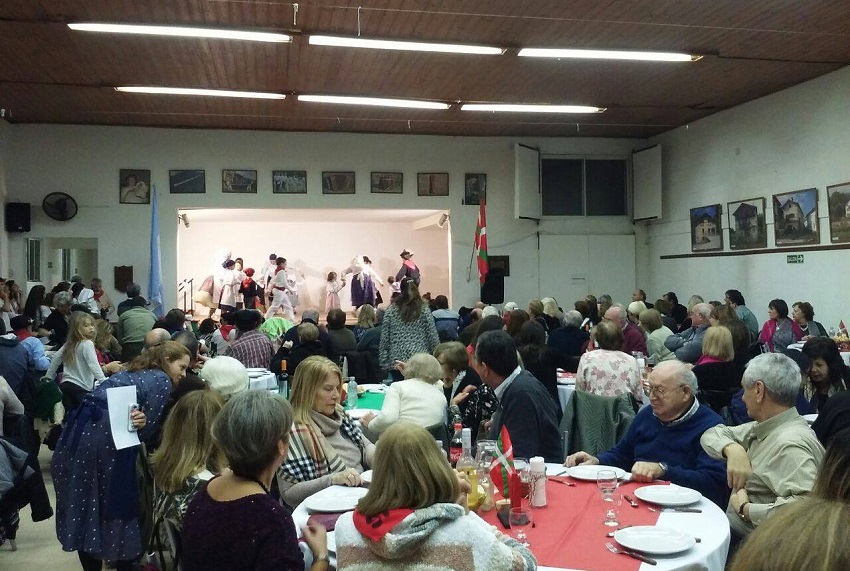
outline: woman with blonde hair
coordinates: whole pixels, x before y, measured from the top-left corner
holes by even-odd
[[[358,318],[357,323],[353,328],[354,335],[358,343],[359,343],[367,329],[375,327],[376,321],[376,312],[374,307],[370,305],[363,305],[358,311]]]
[[[438,384],[441,380],[443,372],[440,362],[433,355],[418,352],[407,361],[403,373],[405,380],[393,383],[387,391],[380,415],[369,413],[361,418],[361,423],[372,430],[380,433],[396,422],[407,422],[427,428],[444,422],[446,413],[446,399]]]
[[[453,569],[487,569],[491,571],[531,571],[537,568],[536,560],[529,550],[510,537],[494,530],[473,514],[467,514],[466,503],[469,484],[460,482],[431,436],[424,428],[406,423],[399,423],[390,427],[379,440],[375,455],[375,467],[368,493],[359,502],[355,511],[343,514],[336,523],[337,567],[340,571],[367,568],[374,571],[425,568],[437,571]]]
[[[735,356],[732,334],[727,328],[721,325],[708,327],[703,338],[702,353],[692,369],[697,378],[698,386],[697,398],[718,413],[725,407],[730,405],[732,397],[739,389],[744,369],[734,360]]]
[[[664,342],[673,332],[669,328],[662,324],[662,316],[660,312],[654,308],[641,311],[639,315],[639,323],[641,327],[647,334],[647,347],[649,362],[654,365],[664,361],[676,359],[675,353],[665,347]]]
[[[340,405],[342,377],[339,367],[327,358],[319,356],[311,356],[301,362],[294,374],[290,399],[294,413],[294,420],[288,453],[278,473],[278,481],[283,500],[290,506],[296,506],[307,497],[331,485],[356,486],[360,484],[360,473],[371,466],[375,447],[363,435],[358,424],[351,419]]]
[[[152,468],[155,483],[154,506],[155,521],[166,520],[179,532],[182,528],[182,521],[190,502],[202,485],[226,467],[226,460],[212,438],[211,429],[213,422],[225,403],[225,399],[213,390],[192,391],[176,402],[164,425],[161,444],[151,458]]]
[[[816,497],[806,497],[787,505],[767,519],[750,534],[732,561],[730,571],[833,571],[850,569],[850,544],[847,540],[847,530],[850,526],[850,509],[846,502]]]

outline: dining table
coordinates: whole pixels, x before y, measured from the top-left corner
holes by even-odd
[[[637,508],[624,501],[619,510],[619,527],[625,530],[632,526],[653,526],[660,531],[672,529],[700,540],[691,547],[681,552],[665,555],[654,554],[648,555],[657,562],[652,565],[625,555],[610,553],[605,543],[617,544],[616,540],[607,536],[614,528],[604,525],[604,513],[601,495],[596,482],[569,477],[566,467],[559,464],[546,464],[546,483],[547,507],[530,509],[534,527],[525,526],[530,549],[538,561],[538,570],[546,571],[720,571],[724,569],[730,541],[730,528],[724,510],[703,497],[687,507],[687,512],[673,511],[635,497],[636,489],[651,485],[671,486],[666,482],[639,483],[631,481],[631,475],[625,472],[616,493],[630,495]],[[306,499],[293,510],[293,519],[300,532],[314,512],[309,506],[320,506],[322,513],[336,502],[353,506],[362,493],[343,486],[329,486]],[[494,509],[490,511],[470,512],[468,517],[479,518],[502,533],[511,534],[498,520]],[[329,531],[328,536],[331,564],[335,564],[335,532]],[[320,513],[318,517],[329,517],[334,521],[333,515]]]

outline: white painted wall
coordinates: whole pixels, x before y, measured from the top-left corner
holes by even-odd
[[[545,154],[628,156],[633,149],[646,146],[645,140],[587,139],[521,139],[193,130],[39,125],[12,125],[6,181],[9,199],[33,204],[33,237],[87,237],[99,239],[98,269],[113,300],[123,298],[111,290],[113,265],[133,265],[135,279],[147,294],[150,206],[118,204],[118,173],[120,168],[151,168],[153,184],[159,189],[165,297],[176,302],[177,266],[177,209],[182,208],[373,208],[450,209],[452,214],[451,285],[454,306],[468,305],[479,297],[477,274],[466,280],[478,207],[461,205],[464,172],[483,172],[488,174],[488,233],[490,254],[511,256],[511,276],[506,279],[506,298],[522,302],[549,294],[558,297],[558,283],[539,284],[540,264],[563,264],[560,252],[538,252],[537,232],[558,235],[587,234],[634,234],[633,226],[627,218],[553,219],[540,223],[513,219],[513,142],[540,146]],[[168,169],[201,168],[206,170],[206,195],[168,195]],[[66,191],[77,199],[81,210],[74,220],[62,224],[48,219],[38,206],[49,191]],[[222,194],[220,188],[221,168],[242,168],[259,170],[258,195]],[[272,195],[271,172],[275,168],[308,170],[307,195]],[[357,182],[357,194],[329,196],[320,194],[321,170],[355,170]],[[450,197],[417,197],[415,184],[417,172],[450,172]],[[369,194],[369,173],[373,171],[403,171],[405,188],[404,195]],[[24,271],[23,236],[11,236],[10,264],[14,272]],[[345,250],[347,238],[340,235],[333,247]],[[305,237],[291,236],[296,251]],[[211,250],[197,254],[208,259]]]
[[[690,253],[688,209],[716,203],[722,203],[725,251],[729,251],[727,202],[761,196],[766,197],[769,249],[774,245],[772,194],[818,187],[821,244],[829,244],[826,186],[850,180],[850,99],[850,67],[707,118],[652,139],[663,145],[663,220],[649,223],[645,237],[642,229],[637,232],[638,280],[652,299],[671,289],[684,301],[695,292],[709,299],[722,299],[725,289],[740,289],[760,321],[767,319],[767,303],[777,297],[790,303],[807,299],[815,306],[816,318],[828,327],[837,325],[840,319],[850,323],[846,283],[850,277],[850,250],[806,252],[804,265],[787,265],[785,253],[727,257],[660,260],[659,256]]]
[[[433,298],[440,294],[448,295],[450,290],[449,272],[447,266],[449,238],[448,228],[442,229],[435,226],[415,231],[410,222],[384,222],[376,224],[367,220],[359,221],[320,223],[300,222],[287,217],[279,222],[263,222],[248,224],[244,222],[191,222],[190,228],[178,228],[178,280],[193,278],[195,290],[213,270],[212,256],[197,256],[196,252],[229,248],[234,258],[242,256],[246,267],[253,267],[258,274],[271,252],[286,258],[289,269],[297,268],[304,276],[304,283],[298,286],[301,309],[315,308],[325,313],[325,286],[328,272],[334,271],[340,274],[357,254],[367,254],[372,261],[373,268],[387,285],[379,290],[388,304],[391,292],[385,278],[396,273],[402,264],[399,254],[404,247],[411,250],[422,274],[421,293],[431,291]],[[347,287],[339,294],[343,309],[349,310],[351,275],[347,275]]]
[[[8,235],[5,231],[5,204],[7,201],[6,178],[7,166],[10,160],[10,151],[9,147],[11,136],[11,128],[8,122],[4,119],[0,119],[0,202],[3,206],[0,210],[0,276],[5,277],[13,277],[17,279],[23,279],[23,268],[19,277],[10,275],[9,250],[9,239]]]

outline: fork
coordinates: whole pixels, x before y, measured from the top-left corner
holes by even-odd
[[[615,547],[613,543],[607,541],[606,546],[609,551],[616,554],[623,554],[642,561],[647,563],[651,565],[656,565],[657,561],[653,559],[639,553],[629,550],[619,549]]]

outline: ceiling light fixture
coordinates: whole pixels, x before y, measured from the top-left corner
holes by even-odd
[[[367,97],[349,96],[317,95],[298,95],[298,100],[306,102],[331,103],[339,104],[377,106],[382,107],[423,109],[442,110],[448,109],[450,105],[446,103],[433,101]]]
[[[697,61],[704,56],[684,53],[606,50],[572,49],[540,48],[523,48],[518,52],[518,56],[523,57],[558,58],[599,59],[649,61],[674,62],[682,62]]]
[[[133,34],[220,39],[224,39],[279,43],[292,42],[292,36],[287,34],[221,29],[172,26],[90,23],[69,23],[69,28],[80,31]]]
[[[176,95],[210,96],[215,97],[246,98],[260,99],[279,100],[285,99],[286,95],[277,93],[206,89],[166,87],[142,86],[121,86],[113,88],[117,91],[121,92],[151,94]]]
[[[521,113],[550,113],[579,114],[600,113],[604,112],[606,108],[588,106],[568,105],[543,105],[521,104],[464,104],[460,107],[462,111],[512,112]]]
[[[356,37],[351,37],[316,35],[309,35],[309,44],[314,45],[377,49],[409,51],[416,51],[461,54],[488,55],[501,55],[507,50],[498,47],[455,44],[432,43],[408,41],[371,39]]]

